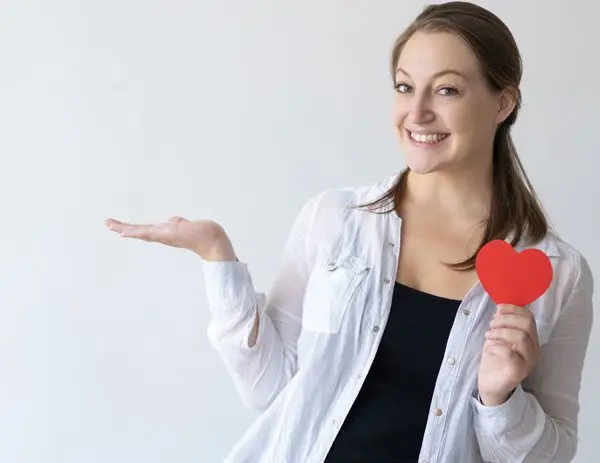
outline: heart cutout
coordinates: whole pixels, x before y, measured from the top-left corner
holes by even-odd
[[[518,252],[508,243],[502,240],[492,240],[483,246],[476,257],[476,270],[481,284],[496,304],[512,304],[523,307],[540,297],[550,286],[553,276],[553,268],[547,255],[539,249],[528,249]]]

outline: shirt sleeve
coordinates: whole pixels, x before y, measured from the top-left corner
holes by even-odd
[[[245,405],[249,408],[257,410],[265,409],[297,372],[297,357],[296,346],[302,324],[302,308],[305,290],[311,266],[308,245],[315,212],[321,195],[317,195],[306,202],[295,219],[284,248],[281,263],[272,286],[267,294],[256,292],[247,264],[239,261],[223,262],[202,261],[206,292],[211,318],[207,329],[209,340],[219,353]],[[257,342],[250,347],[248,341],[257,316],[259,320]]]
[[[550,461],[560,463],[571,462],[576,454],[578,438],[579,395],[583,368],[593,320],[593,278],[587,262],[581,255],[576,254],[575,281],[558,318],[548,341],[542,348],[541,356],[531,374],[513,393],[505,403],[494,407],[487,407],[472,397],[475,429],[482,456],[486,462],[509,462],[546,463]]]

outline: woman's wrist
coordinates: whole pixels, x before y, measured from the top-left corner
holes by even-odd
[[[479,393],[479,400],[483,405],[491,407],[498,406],[503,404],[509,400],[513,393],[514,393],[515,389],[514,389],[507,394],[499,394],[501,395],[493,394],[491,395]]]
[[[223,262],[236,261],[238,260],[232,245],[228,237],[224,237],[216,242],[208,251],[205,251],[201,254],[197,249],[192,249],[192,251],[199,255],[203,259],[207,261],[214,262]]]

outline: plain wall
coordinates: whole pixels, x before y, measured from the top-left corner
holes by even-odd
[[[393,93],[387,64],[393,40],[424,5],[421,1],[345,0],[283,2],[278,0],[114,1],[93,2],[24,0],[0,4],[0,214],[0,463],[192,463],[221,461],[256,416],[244,409],[222,364],[206,338],[208,315],[200,260],[190,252],[118,237],[103,227],[105,216],[138,223],[163,221],[174,215],[218,220],[226,227],[241,258],[249,264],[258,290],[270,286],[291,223],[305,199],[324,188],[371,183],[404,168],[390,119]],[[599,280],[598,199],[600,195],[598,117],[600,94],[596,70],[597,17],[584,0],[552,3],[501,0],[482,2],[504,19],[513,32],[524,56],[523,109],[513,134],[525,165],[559,234],[585,254]],[[595,326],[585,368],[582,394],[578,463],[594,463],[600,451],[598,435],[600,337]]]

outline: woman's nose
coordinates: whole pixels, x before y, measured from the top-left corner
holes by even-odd
[[[409,112],[410,121],[416,124],[432,121],[433,117],[433,112],[431,107],[431,103],[430,99],[426,96],[421,96],[415,95],[411,100],[411,104]]]

